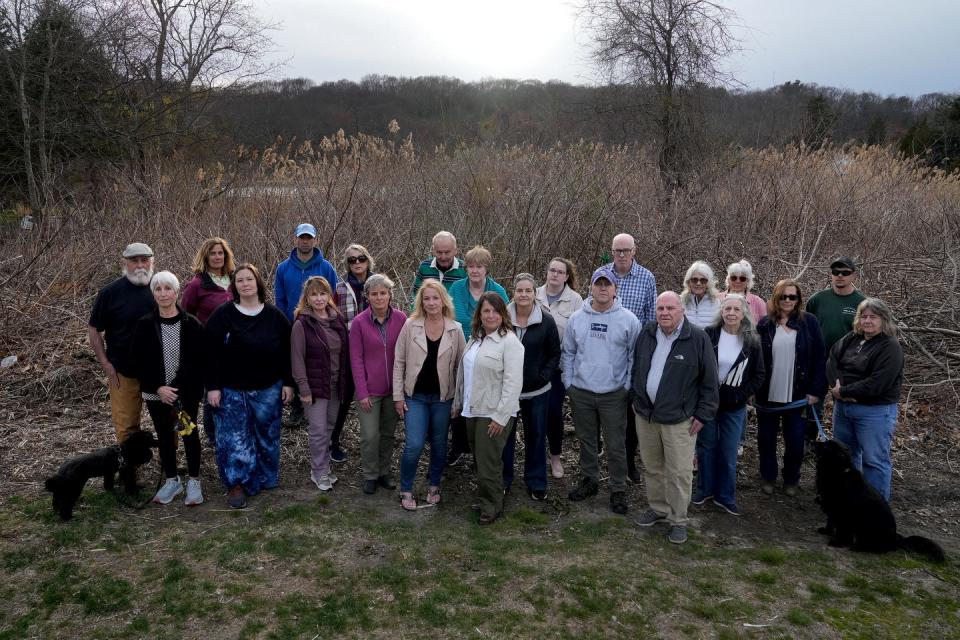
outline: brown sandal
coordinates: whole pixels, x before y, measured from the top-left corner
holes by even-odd
[[[440,487],[429,487],[427,493],[426,502],[431,505],[438,505],[441,501],[441,491]]]
[[[401,492],[400,497],[401,505],[404,510],[411,511],[416,511],[418,507],[416,499],[411,492]]]

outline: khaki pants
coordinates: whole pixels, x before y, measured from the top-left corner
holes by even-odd
[[[130,378],[118,373],[120,388],[115,388],[108,379],[108,385],[111,407],[111,417],[116,436],[117,442],[121,443],[131,434],[140,430],[140,424],[142,405],[139,382],[136,378]]]
[[[487,417],[466,418],[466,428],[470,449],[473,451],[478,482],[478,493],[482,514],[488,516],[499,516],[503,510],[504,499],[502,474],[503,470],[502,456],[506,441],[511,432],[515,419],[511,418],[499,436],[491,437],[487,432],[491,419]]]
[[[382,476],[389,476],[395,439],[395,430],[399,417],[397,413],[391,396],[378,397],[372,396],[369,399],[373,407],[369,413],[358,407],[358,412],[361,454],[361,470],[365,480],[376,480]]]
[[[691,420],[669,425],[650,422],[638,415],[636,421],[638,447],[644,467],[644,475],[648,502],[651,509],[665,515],[670,524],[685,525],[688,519],[687,513],[691,497],[693,470],[693,459],[696,437],[689,434]]]

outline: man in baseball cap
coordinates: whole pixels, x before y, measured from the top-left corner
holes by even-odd
[[[155,301],[149,286],[153,273],[154,253],[148,245],[138,242],[127,245],[121,253],[123,275],[99,291],[89,318],[88,334],[91,346],[99,363],[107,377],[111,406],[111,416],[117,441],[122,442],[132,433],[139,430],[142,405],[139,383],[135,377],[128,352],[137,320],[154,309]]]
[[[826,349],[828,353],[833,344],[851,330],[857,307],[866,297],[856,288],[857,272],[856,264],[852,258],[843,255],[830,262],[830,272],[831,286],[815,293],[808,299],[805,309],[817,317],[823,334]]]
[[[275,294],[276,306],[283,311],[291,322],[293,321],[293,312],[300,298],[303,286],[308,278],[315,275],[325,277],[331,286],[331,290],[335,290],[338,279],[334,267],[324,257],[317,245],[317,230],[311,223],[301,223],[295,229],[295,245],[288,258],[278,265],[275,275]]]
[[[591,278],[590,295],[581,308],[572,315],[564,332],[561,363],[562,380],[568,391],[576,434],[580,442],[580,465],[582,476],[578,484],[567,494],[571,501],[580,501],[597,494],[599,490],[598,437],[601,428],[605,442],[609,473],[610,507],[614,513],[625,514],[628,508],[625,496],[627,465],[625,446],[625,431],[628,394],[630,388],[634,345],[641,328],[637,317],[621,305],[617,297],[618,275],[607,266],[596,269]]]

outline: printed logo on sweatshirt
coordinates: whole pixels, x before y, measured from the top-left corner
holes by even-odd
[[[607,335],[608,329],[608,325],[604,323],[599,323],[595,322],[590,324],[590,337],[605,340]]]

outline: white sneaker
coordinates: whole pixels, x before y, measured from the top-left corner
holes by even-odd
[[[328,479],[331,484],[336,484],[338,480],[338,477],[331,472],[327,476]]]
[[[202,493],[201,486],[199,478],[189,478],[186,484],[186,495],[184,503],[187,506],[194,506],[202,504],[204,500]]]
[[[159,490],[153,498],[151,502],[164,505],[168,504],[175,498],[182,493],[184,489],[179,477],[172,478],[168,478],[164,484]]]
[[[333,487],[333,483],[328,475],[317,476],[312,470],[310,477],[319,490],[324,491],[330,491]]]

